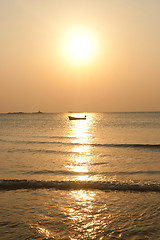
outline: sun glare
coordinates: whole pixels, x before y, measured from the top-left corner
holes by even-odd
[[[93,59],[94,56],[96,52],[95,40],[92,34],[88,31],[81,30],[75,29],[77,30],[70,31],[67,36],[63,47],[63,51],[67,60],[72,62],[73,63],[77,64],[78,63],[84,63],[88,62]]]
[[[81,59],[86,57],[90,54],[92,49],[92,45],[91,40],[88,38],[89,37],[81,34],[78,35],[75,35],[71,40],[69,44],[69,48],[70,52],[75,59]]]

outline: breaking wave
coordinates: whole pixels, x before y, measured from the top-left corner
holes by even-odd
[[[67,190],[77,190],[81,189],[86,190],[92,190],[113,191],[127,191],[146,192],[160,192],[160,184],[146,184],[119,182],[113,182],[105,181],[101,182],[97,181],[93,182],[94,181],[48,181],[28,180],[0,180],[0,190],[8,190],[29,189],[46,189]]]

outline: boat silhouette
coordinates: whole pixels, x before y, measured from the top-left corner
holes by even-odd
[[[83,117],[78,117],[68,116],[69,120],[86,120],[86,115]]]

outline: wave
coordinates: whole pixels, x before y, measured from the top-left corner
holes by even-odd
[[[98,144],[94,143],[96,144],[91,144],[91,145],[99,147],[105,147],[110,148],[108,147],[113,148],[130,148],[143,149],[141,148],[148,149],[160,149],[160,144],[122,144],[124,143],[118,144]]]
[[[64,175],[62,176],[67,175],[77,175],[77,172],[62,170],[54,170],[56,171],[50,170],[41,170],[37,171],[27,171],[23,172],[22,170],[22,172],[28,175],[51,175],[49,174],[56,175]],[[79,173],[78,171],[78,174],[85,174],[81,172]]]
[[[140,175],[144,174],[151,175],[160,175],[160,171],[141,171],[119,171],[103,172],[78,172],[74,171],[60,170],[54,170],[56,171],[44,169],[43,170],[33,171],[35,170],[22,172],[28,175],[46,175],[50,174],[57,175],[89,175],[91,176],[96,175],[103,175],[107,176],[122,175]]]
[[[79,189],[88,190],[93,190],[112,191],[126,191],[147,192],[160,192],[160,184],[136,184],[120,182],[111,182],[87,181],[47,181],[27,180],[0,180],[0,190],[8,190],[29,189],[46,189],[67,190],[81,190]]]
[[[117,144],[113,143],[109,144],[111,143],[104,144],[100,143],[86,143],[72,142],[54,141],[40,141],[22,140],[8,140],[0,139],[0,142],[7,142],[15,144],[26,144],[30,145],[35,144],[41,144],[46,145],[44,144],[59,145],[70,145],[70,146],[74,145],[79,146],[84,145],[82,146],[98,147],[115,148],[126,148],[147,149],[160,149],[160,144],[142,144],[134,143],[136,144],[128,143],[121,143]],[[58,138],[56,137],[50,137],[53,138]],[[60,136],[59,138],[61,138]]]
[[[69,155],[73,156],[74,153],[74,156],[93,156],[93,154],[92,153],[88,153],[88,152],[83,153],[76,151],[66,151],[68,150],[64,151],[60,150],[40,149],[34,149],[28,148],[26,149],[9,149],[5,150],[7,149],[3,150],[5,149],[0,149],[1,152],[6,151],[9,153],[14,153],[18,152],[25,153],[32,153],[37,154],[35,153],[42,154],[51,154],[62,155],[66,156],[64,155]]]
[[[47,154],[45,153],[50,154],[65,154],[63,155],[69,154],[67,155],[74,154],[78,154],[78,155],[81,153],[74,151],[75,152],[67,151],[56,150],[40,149],[8,149],[7,151],[10,153],[16,152],[31,153],[38,153]],[[90,154],[86,154],[86,153],[83,155],[88,155]]]

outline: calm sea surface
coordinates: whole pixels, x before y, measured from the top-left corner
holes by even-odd
[[[160,239],[160,113],[77,113],[69,114],[75,116],[87,116],[87,120],[68,121],[68,114],[0,114],[0,239],[6,240],[13,239],[106,239],[138,240],[151,239],[155,240]]]

